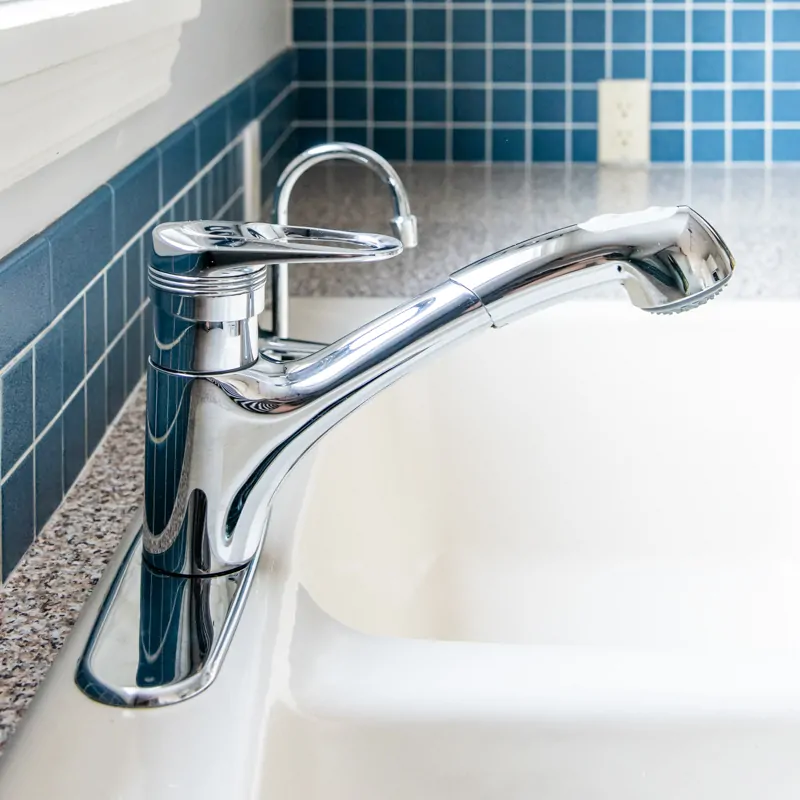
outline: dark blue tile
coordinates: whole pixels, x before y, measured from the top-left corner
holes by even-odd
[[[414,9],[413,14],[413,42],[444,42],[446,39],[446,19],[444,10],[436,9]]]
[[[457,9],[452,12],[452,40],[457,43],[465,43],[484,42],[486,38],[486,16],[484,10]],[[523,12],[506,12],[521,14]]]
[[[327,51],[323,48],[298,48],[298,76],[300,81],[323,81],[327,79]]]
[[[375,49],[373,52],[373,77],[375,82],[396,81],[404,81],[406,74],[406,59],[405,50],[397,49]]]
[[[196,118],[199,137],[199,145],[200,167],[204,166],[211,160],[225,147],[229,140],[229,125],[228,106],[223,103],[217,103]]]
[[[228,114],[230,129],[230,136],[234,137],[255,117],[255,104],[254,85],[251,80],[247,80],[229,93],[225,99],[228,106]]]
[[[16,250],[0,262],[0,368],[4,365],[38,334],[51,320],[50,259],[49,243],[45,240],[37,237]]]
[[[492,93],[492,119],[496,122],[516,122],[525,120],[525,92],[521,89],[495,89]]]
[[[98,366],[94,373],[89,376],[86,387],[87,407],[86,419],[87,423],[86,429],[87,433],[87,457],[93,453],[105,433],[107,422],[106,379],[106,364],[104,359]]]
[[[532,78],[535,83],[563,83],[565,80],[565,69],[566,55],[564,50],[554,50],[552,51],[534,51],[532,55]]]
[[[743,161],[762,162],[764,159],[764,130],[734,130],[732,142],[732,157],[734,161]]]
[[[142,316],[137,316],[125,332],[125,347],[126,383],[125,381],[126,396],[131,393],[140,379],[143,373],[142,344]]]
[[[63,416],[64,423],[63,434],[64,438],[63,465],[62,464],[65,494],[75,481],[86,462],[86,432],[85,389],[82,388],[64,409]]]
[[[299,146],[303,150],[316,145],[321,144],[329,140],[326,127],[318,127],[303,127],[297,129]]]
[[[390,160],[404,160],[406,157],[406,133],[404,129],[398,129],[376,128],[373,135],[374,139],[374,147],[378,153]]]
[[[445,157],[445,131],[442,129],[430,129],[416,128],[413,133],[413,145],[414,149],[413,156],[414,160],[423,161],[443,161]]]
[[[612,63],[612,77],[615,79],[643,79],[645,76],[645,52],[642,50],[626,50],[613,52]]]
[[[413,121],[432,122],[442,122],[445,120],[446,94],[443,89],[415,89],[413,93]]]
[[[565,121],[566,106],[566,98],[564,90],[534,90],[532,97],[533,107],[533,119],[534,123],[543,122],[561,122]]]
[[[683,90],[657,90],[652,92],[651,97],[651,121],[656,122],[683,122],[685,117],[685,94]]]
[[[327,117],[327,89],[314,87],[300,87],[298,91],[298,115],[300,120],[325,120]]]
[[[459,49],[452,52],[452,58],[453,80],[459,82],[484,82],[486,77],[486,60],[485,51],[481,49]]]
[[[62,369],[63,365],[62,322],[58,322],[34,346],[35,380],[34,402],[35,412],[35,432],[37,436],[57,414],[62,404]]]
[[[525,38],[525,11],[513,9],[507,10],[494,9],[492,17],[492,38],[494,42],[524,42]]]
[[[260,115],[269,106],[286,86],[287,82],[283,70],[278,63],[270,62],[253,77],[254,105],[254,115]],[[324,10],[319,9],[308,9],[315,12],[320,11],[324,15]]]
[[[157,151],[150,151],[109,181],[114,191],[114,252],[120,250],[156,213],[160,207],[159,155]]]
[[[572,133],[572,158],[574,162],[587,163],[593,163],[597,161],[597,132],[593,130],[574,130]]]
[[[159,144],[158,148],[161,154],[163,191],[165,201],[170,201],[189,181],[193,179],[199,168],[197,140],[197,131],[193,122],[189,122]]]
[[[566,21],[565,12],[558,10],[534,10],[532,14],[532,38],[534,43],[563,43],[566,39]]]
[[[526,66],[525,63],[525,53],[523,50],[505,49],[495,49],[492,53],[492,60],[493,80],[495,83],[500,82],[506,82],[521,83],[525,81]]]
[[[366,89],[356,88],[335,87],[334,92],[334,112],[336,121],[361,121],[366,119],[367,115],[367,96]]]
[[[373,105],[374,117],[376,121],[402,121],[406,119],[406,113],[407,95],[405,89],[389,88],[378,88],[374,89]]]
[[[657,43],[683,43],[685,40],[685,12],[682,10],[657,10],[653,12],[653,41]]]
[[[2,580],[6,580],[34,539],[35,522],[34,517],[34,483],[33,456],[29,455],[20,466],[0,488],[0,518],[2,522]]]
[[[0,476],[5,475],[31,445],[33,440],[33,405],[34,401],[33,382],[33,353],[29,352],[2,377],[2,445],[0,449]]]
[[[492,160],[498,162],[520,162],[525,161],[525,136],[523,130],[511,129],[496,129],[492,131]]]
[[[723,161],[725,157],[724,136],[724,131],[720,130],[695,130],[692,134],[692,157],[694,162],[718,162]]]
[[[60,324],[62,335],[63,356],[62,375],[62,384],[63,400],[67,399],[77,387],[85,375],[84,316],[84,301],[80,300],[65,315]]]
[[[454,161],[481,162],[485,161],[486,149],[486,138],[485,131],[480,129],[462,128],[455,127],[453,131],[452,156]]]
[[[603,52],[598,50],[575,50],[572,54],[572,73],[574,82],[594,82],[605,77],[605,57]]]
[[[102,276],[101,279],[95,282],[86,293],[86,356],[87,370],[91,368],[102,356],[106,347],[106,315],[105,292],[105,280]]]
[[[130,319],[138,310],[144,298],[143,293],[143,285],[144,279],[142,245],[141,239],[137,239],[128,250],[125,255],[126,300],[125,315],[126,320]]]
[[[377,42],[404,42],[406,39],[406,14],[405,9],[386,9],[378,8],[373,10],[373,39]]]
[[[56,315],[73,300],[110,261],[114,251],[113,246],[112,194],[109,186],[102,186],[48,229],[45,233],[51,244],[53,301],[53,311]]]
[[[124,257],[119,257],[111,266],[106,275],[106,332],[107,338],[106,345],[110,344],[122,329],[125,323],[125,308],[124,303],[125,281]]]
[[[366,79],[366,50],[363,48],[339,48],[334,51],[333,65],[334,75],[334,80],[339,81],[362,81]]]
[[[612,33],[614,42],[623,43],[645,42],[645,11],[614,10],[613,14]]]
[[[532,160],[539,162],[563,162],[565,159],[565,132],[561,130],[534,130],[532,140]]]
[[[125,400],[126,394],[125,351],[125,341],[123,336],[109,351],[106,364],[107,394],[107,417],[109,424],[113,421],[120,410]]]
[[[680,162],[684,161],[684,134],[682,130],[653,130],[651,133],[651,160],[654,162]]]
[[[765,13],[761,10],[737,10],[733,12],[733,41],[738,42],[755,43],[765,41]]]
[[[765,92],[761,90],[734,90],[732,94],[732,121],[763,122],[765,118]],[[773,95],[773,121],[800,121],[800,93],[795,91],[785,92],[776,91]]]
[[[474,89],[454,89],[452,93],[452,117],[455,122],[486,122],[486,93],[484,89]],[[461,136],[465,143],[465,148],[470,147],[466,144],[470,137]],[[471,158],[461,160],[476,160]]]
[[[333,13],[334,15],[334,42],[362,42],[366,40],[366,10],[361,8],[335,8]]]
[[[597,90],[575,90],[573,93],[573,105],[572,114],[574,122],[597,122]]]
[[[721,51],[697,51],[693,53],[692,68],[693,80],[697,82],[723,82],[725,70],[724,61],[724,53]]]
[[[800,161],[800,130],[776,130],[772,132],[773,140],[773,160],[780,162],[796,162]]]
[[[653,79],[654,83],[683,83],[685,80],[685,55],[683,51],[654,51],[652,56],[653,62]]]
[[[293,10],[293,32],[295,42],[325,41],[327,37],[327,16],[325,8],[306,8],[295,6]]]
[[[59,416],[52,426],[37,444],[35,450],[35,487],[36,533],[38,534],[58,507],[63,497],[63,419]]]
[[[599,43],[605,41],[605,13],[602,11],[588,10],[574,10],[572,18],[573,41],[583,43]]]

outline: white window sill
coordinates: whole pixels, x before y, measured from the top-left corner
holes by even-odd
[[[201,0],[18,0],[0,3],[0,103],[0,191],[79,146],[165,94],[170,86],[170,73],[179,49],[181,25],[199,14]]]

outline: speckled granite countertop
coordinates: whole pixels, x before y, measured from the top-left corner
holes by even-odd
[[[689,203],[706,215],[721,232],[737,258],[739,269],[722,298],[751,297],[800,298],[800,272],[797,268],[800,228],[796,221],[796,200],[800,169],[659,169],[626,171],[587,167],[508,167],[418,165],[400,168],[420,224],[420,246],[399,258],[376,265],[292,267],[293,292],[305,295],[358,296],[408,296],[417,294],[471,260],[535,234],[603,213],[631,210],[657,204]],[[144,391],[138,390],[66,499],[0,592],[0,747],[14,729],[118,543],[142,495]],[[309,172],[299,183],[290,219],[319,226],[385,231],[391,208],[384,186],[372,174],[353,166],[326,165]]]

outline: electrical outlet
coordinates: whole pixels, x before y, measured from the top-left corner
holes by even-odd
[[[600,80],[598,86],[598,161],[607,164],[635,164],[648,162],[650,157],[650,85],[648,80]]]

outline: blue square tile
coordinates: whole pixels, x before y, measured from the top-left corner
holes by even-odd
[[[453,120],[457,122],[484,122],[486,119],[486,94],[485,89],[454,89],[452,93],[452,101],[453,105],[452,116]]]
[[[652,55],[653,63],[653,79],[654,83],[683,83],[685,80],[685,55],[683,51],[654,51]]]
[[[390,160],[404,160],[406,157],[406,130],[394,128],[389,129],[375,128],[373,135],[374,147],[378,153]]]
[[[102,356],[106,346],[106,327],[105,283],[102,277],[87,290],[85,302],[86,324],[86,357],[87,369],[91,368]]]
[[[733,13],[733,42],[763,42],[765,39],[765,15],[763,11],[757,10],[735,10]]]
[[[107,393],[107,412],[109,425],[113,421],[121,409],[126,397],[125,374],[125,338],[121,338],[110,350],[107,359],[106,367]]]
[[[492,160],[495,162],[523,162],[526,160],[525,155],[525,132],[520,129],[493,129],[491,143],[492,151]]]
[[[495,89],[492,93],[492,119],[496,122],[521,122],[525,120],[525,93],[523,90],[511,89]]]
[[[563,83],[565,80],[566,52],[562,50],[535,50],[532,54],[532,78],[535,83]]]
[[[126,373],[125,382],[126,396],[130,394],[135,388],[143,373],[142,346],[142,319],[139,315],[130,324],[125,333],[125,367]]]
[[[413,117],[414,121],[423,122],[444,122],[446,115],[446,93],[444,89],[414,89],[413,96]]]
[[[496,10],[493,11],[492,32],[492,38],[494,42],[524,42],[525,38],[525,12],[522,10]]]
[[[327,119],[327,89],[314,87],[300,87],[298,91],[297,107],[299,119],[304,120],[323,120]]]
[[[58,507],[63,497],[63,421],[60,416],[35,447],[35,486],[36,534],[40,533],[44,526]]]
[[[734,130],[732,136],[732,156],[734,161],[744,161],[763,162],[764,158],[764,130]]]
[[[50,252],[47,240],[36,237],[0,261],[0,368],[4,365],[37,335],[51,320]]]
[[[605,14],[603,11],[585,10],[575,10],[572,15],[572,34],[573,42],[585,43],[600,42],[605,42]]]
[[[19,460],[33,442],[33,413],[34,401],[33,378],[33,353],[29,352],[6,373],[2,379],[2,439],[0,450],[0,476],[6,475],[14,464]]]
[[[366,79],[366,50],[362,48],[342,48],[334,50],[333,61],[334,80],[339,81],[362,81]]]
[[[414,81],[433,82],[443,82],[445,79],[445,51],[437,49],[415,49],[413,56],[413,73]]]
[[[93,453],[105,433],[108,418],[107,411],[106,386],[106,365],[104,359],[89,377],[86,386],[87,408],[87,456]]]
[[[228,114],[230,125],[230,135],[235,136],[255,117],[254,88],[252,81],[248,79],[233,90],[227,95],[226,100],[228,107]],[[164,198],[168,200],[169,196],[164,190]]]
[[[367,128],[364,126],[356,126],[334,125],[334,140],[339,141],[350,142],[364,146],[367,146],[368,140]]]
[[[574,130],[572,133],[572,159],[574,162],[593,163],[597,161],[597,132],[593,130]]]
[[[724,53],[721,51],[697,51],[693,53],[692,70],[693,80],[696,82],[723,82],[725,69],[724,64]]]
[[[614,79],[643,79],[645,76],[645,52],[637,50],[625,50],[623,51],[614,51],[612,58],[612,75]]]
[[[414,27],[413,38],[413,42],[444,42],[446,39],[446,22],[445,11],[442,9],[414,9],[413,14]]]
[[[618,10],[614,10],[612,20],[612,29],[613,41],[617,43],[636,43],[645,41],[645,23],[646,19],[644,11]]]
[[[452,51],[453,80],[457,82],[481,82],[485,81],[486,75],[486,58],[484,50],[474,49],[460,49]]]
[[[62,379],[63,351],[61,322],[57,322],[34,346],[35,402],[35,430],[36,436],[47,426],[60,410],[62,403]]]
[[[335,8],[333,12],[333,25],[334,29],[333,33],[335,42],[364,42],[366,39],[366,10],[361,8]]]
[[[486,37],[486,16],[484,10],[457,9],[452,12],[452,41],[458,43],[483,42]],[[520,12],[508,12],[511,13],[522,13]]]
[[[375,49],[373,52],[373,78],[375,82],[396,81],[404,81],[406,76],[406,55],[404,50],[396,49]]]
[[[750,50],[734,50],[732,62],[732,76],[734,82],[760,82],[764,80],[765,72],[765,58],[764,53]]]
[[[125,323],[124,302],[125,281],[124,266],[124,258],[120,256],[111,266],[106,275],[106,328],[107,340],[106,344],[110,344],[122,329]]]
[[[575,50],[572,54],[572,72],[573,82],[582,83],[594,82],[605,77],[605,57],[603,51],[589,51]]]
[[[113,190],[114,214],[114,252],[120,250],[156,213],[160,207],[160,173],[159,158],[157,152],[150,151],[112,179],[110,183]]]
[[[112,238],[113,229],[112,195],[109,186],[102,186],[48,229],[45,235],[51,242],[53,302],[53,313],[57,314],[67,306],[110,261],[114,251]]]
[[[62,467],[65,493],[72,486],[86,462],[86,420],[84,391],[83,387],[66,406],[63,413],[63,431],[64,441]]]
[[[684,159],[684,135],[682,130],[651,130],[651,160],[654,162],[682,162]]]
[[[775,42],[800,42],[800,10],[790,9],[792,10],[782,9],[773,11],[773,38]]]
[[[737,121],[765,121],[765,95],[763,90],[734,90],[732,94],[732,120]],[[774,119],[779,121],[778,110],[778,94],[776,91],[773,102]],[[800,119],[799,113],[793,119]]]
[[[800,81],[800,50],[781,50],[773,53],[773,80],[779,82],[796,82]]]
[[[261,123],[261,141],[260,145],[262,160],[276,144],[279,139],[291,125],[298,115],[299,91],[297,96],[291,94],[286,96],[275,106],[268,113]]]
[[[565,121],[566,106],[566,93],[562,90],[534,90],[532,94],[532,111],[534,123],[549,122],[561,122]]]
[[[254,112],[257,116],[262,113],[269,107],[291,79],[284,61],[280,59],[269,63],[256,73],[253,79]]]
[[[417,161],[443,161],[445,158],[445,133],[444,129],[415,128],[413,132],[413,158]]]
[[[229,140],[229,124],[228,107],[220,102],[216,104],[198,116],[196,120],[198,131],[200,166],[205,165],[217,155],[227,144]]]
[[[126,298],[125,315],[126,320],[130,319],[138,310],[144,299],[143,293],[144,277],[142,245],[142,239],[135,241],[127,251],[125,255]],[[225,200],[233,192],[228,189]]]
[[[563,162],[565,159],[565,132],[561,130],[534,130],[532,140],[532,160],[536,162]]]
[[[164,199],[169,200],[179,193],[189,181],[193,179],[199,168],[199,162],[197,142],[197,132],[193,122],[189,122],[159,144],[158,149],[161,154],[163,193]]]
[[[572,116],[574,122],[583,122],[588,123],[597,122],[597,90],[573,90]]]
[[[683,91],[677,90],[654,90],[651,95],[651,122],[683,122],[685,117],[685,96]]]
[[[776,90],[773,94],[773,120],[777,122],[791,122],[800,121],[800,90]],[[760,91],[742,91],[734,93],[734,120],[739,120],[736,115],[737,107],[737,94],[743,99],[749,98],[747,110],[748,115],[740,118],[750,120],[759,121],[764,119],[764,93]]]
[[[404,121],[406,118],[407,97],[405,89],[387,88],[376,88],[374,91],[373,103],[374,117],[376,121]]]
[[[712,43],[725,41],[725,13],[722,11],[710,10],[693,10],[692,27],[693,41],[700,43]]]
[[[496,83],[501,82],[506,82],[521,83],[525,81],[525,53],[523,50],[503,49],[497,49],[492,51],[493,68],[493,81]]]
[[[653,13],[653,41],[657,43],[683,43],[685,40],[685,12],[682,10],[655,10]]]
[[[564,11],[556,10],[534,10],[532,14],[532,41],[535,43],[561,43],[565,42],[566,36],[566,19]]]
[[[325,8],[306,8],[295,5],[293,12],[293,27],[294,41],[298,43],[302,42],[323,41],[327,40],[327,17]]]
[[[479,162],[485,161],[486,147],[486,142],[485,131],[481,129],[466,129],[455,127],[453,131],[452,153],[454,161]]]
[[[29,455],[19,467],[0,489],[0,518],[2,522],[2,578],[4,582],[33,541],[35,525],[34,514],[34,483],[33,456]]]
[[[325,49],[321,48],[298,48],[298,76],[300,81],[323,81],[327,79],[327,53]]]
[[[378,8],[373,10],[373,40],[377,42],[401,42],[406,40],[406,13],[404,9],[390,9]]]
[[[329,139],[327,127],[319,127],[315,126],[307,127],[304,126],[296,130],[299,149],[304,150],[317,145],[329,141]]]
[[[717,162],[724,161],[725,155],[724,136],[724,132],[720,130],[695,130],[692,134],[692,153],[694,162]]]
[[[702,122],[720,122],[724,121],[725,115],[725,96],[723,91],[719,90],[703,91],[705,90],[695,90],[692,94],[692,117],[693,121]]]
[[[62,336],[63,359],[62,370],[62,399],[66,400],[72,393],[83,379],[85,374],[84,317],[84,303],[82,299],[72,307],[65,315],[60,324]]]

